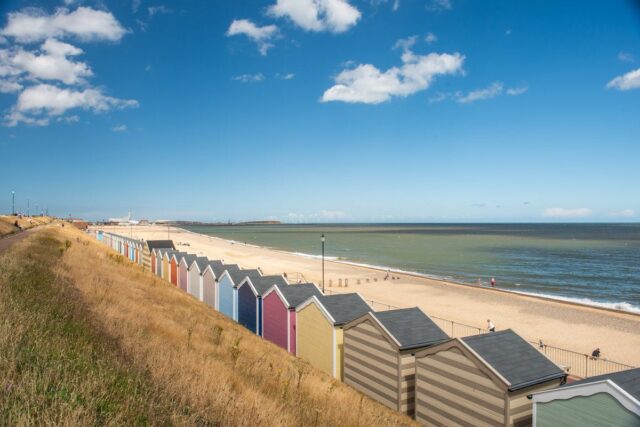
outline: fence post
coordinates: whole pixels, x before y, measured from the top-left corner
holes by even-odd
[[[585,374],[584,378],[588,378],[588,363],[589,357],[586,353],[585,356]]]
[[[454,323],[455,322],[451,321],[451,337],[454,337]]]

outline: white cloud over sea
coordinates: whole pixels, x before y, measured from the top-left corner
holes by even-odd
[[[565,208],[556,207],[552,208],[548,208],[543,211],[543,217],[552,218],[583,218],[591,216],[592,212],[590,208]]]

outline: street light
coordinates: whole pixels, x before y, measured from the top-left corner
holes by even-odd
[[[12,215],[15,215],[15,191],[12,191]]]
[[[324,268],[324,254],[325,240],[325,236],[323,233],[321,236],[322,256],[322,289],[323,295],[325,290],[324,285],[325,281]]]

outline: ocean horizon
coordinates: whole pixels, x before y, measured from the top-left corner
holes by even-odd
[[[499,289],[607,308],[640,313],[640,224],[636,223],[339,223],[325,224],[216,225],[183,225],[186,230],[231,240],[295,253],[302,256],[319,257],[321,253],[320,234],[326,234],[325,255],[328,259],[459,283],[488,285],[494,276]]]

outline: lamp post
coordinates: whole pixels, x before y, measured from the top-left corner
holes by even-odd
[[[324,286],[325,282],[324,267],[324,254],[325,240],[325,236],[323,233],[321,236],[322,257],[322,289],[323,295],[325,290]]]
[[[12,215],[15,215],[15,191],[12,191]]]

